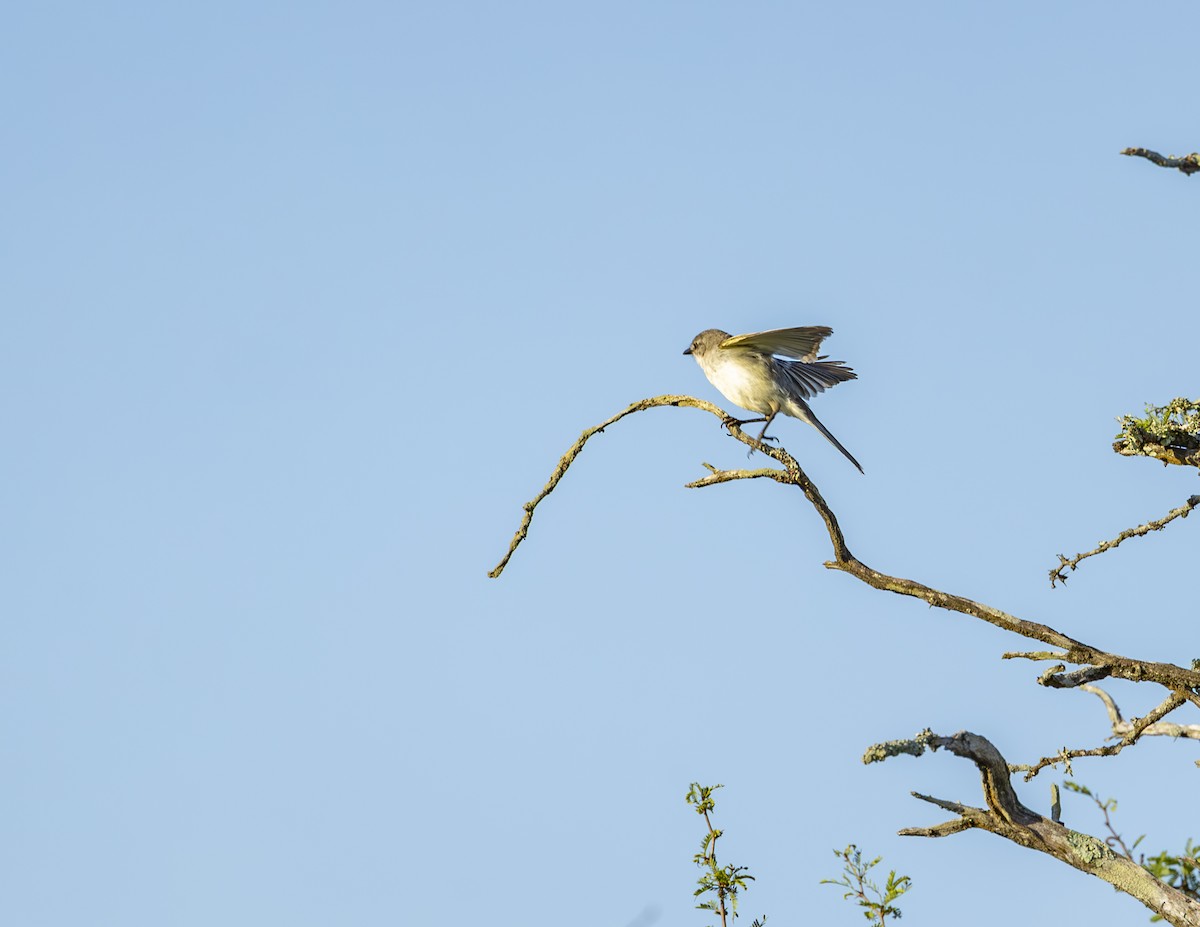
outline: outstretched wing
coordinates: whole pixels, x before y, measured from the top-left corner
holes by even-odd
[[[793,389],[806,399],[810,398],[839,383],[858,378],[853,370],[839,361],[802,362],[775,359],[774,366]]]
[[[734,336],[720,343],[721,349],[732,348],[746,348],[770,355],[778,355],[808,362],[815,361],[822,340],[832,334],[832,329],[825,326],[812,326],[781,329]]]

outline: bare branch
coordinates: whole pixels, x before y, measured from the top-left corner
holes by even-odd
[[[577,441],[563,454],[546,484],[537,496],[523,506],[524,514],[521,523],[512,540],[508,551],[495,568],[488,573],[489,578],[498,578],[501,574],[518,546],[526,538],[534,511],[540,502],[553,491],[588,441],[595,435],[604,432],[606,428],[631,414],[652,408],[666,406],[681,406],[695,408],[710,412],[725,421],[733,421],[729,416],[713,404],[693,397],[680,395],[664,395],[638,401],[595,427],[585,430]],[[755,446],[753,439],[739,432],[740,439]]]
[[[951,812],[962,815],[967,814],[972,811],[977,810],[963,804],[927,795],[915,791],[910,794],[920,800],[933,804],[938,807]],[[923,752],[915,755],[922,755]]]
[[[735,480],[762,478],[769,478],[781,482],[787,482],[786,472],[771,468],[762,468],[754,470],[720,470],[705,462],[703,466],[710,471],[710,476],[685,484],[685,488],[701,488]]]
[[[1185,701],[1200,706],[1200,661],[1190,669],[1170,664],[1136,660],[1103,651],[1040,623],[1024,620],[987,605],[872,569],[852,556],[834,512],[794,458],[784,449],[761,444],[741,431],[736,421],[708,402],[685,396],[661,396],[635,403],[602,424],[586,431],[562,458],[542,492],[525,506],[525,515],[504,559],[489,575],[498,577],[527,532],[535,508],[555,487],[590,437],[627,415],[657,406],[686,406],[708,411],[720,418],[735,439],[759,450],[784,468],[724,471],[705,463],[709,475],[688,485],[696,489],[736,480],[767,478],[799,488],[826,525],[835,558],[824,566],[847,573],[875,588],[920,599],[932,606],[974,617],[1016,634],[1052,647],[1057,650],[1009,653],[1006,658],[1061,660],[1040,678],[1041,684],[1064,689],[1107,677],[1160,684],[1171,692],[1168,698],[1144,718],[1134,720],[1117,744],[1086,750],[1064,751],[1031,767],[1011,767],[988,740],[965,731],[946,739],[925,729],[913,739],[878,744],[867,751],[863,762],[876,762],[901,753],[920,755],[924,750],[944,748],[973,761],[980,772],[987,809],[978,809],[924,796],[917,796],[959,814],[959,819],[927,828],[909,828],[901,834],[941,837],[975,827],[986,829],[1019,844],[1048,854],[1108,882],[1136,898],[1167,921],[1180,927],[1200,927],[1200,903],[1154,878],[1134,862],[1117,856],[1101,840],[1067,829],[1020,804],[1010,779],[1015,769],[1029,770],[1027,780],[1047,765],[1071,761],[1073,757],[1113,755],[1132,744]],[[1068,662],[1082,669],[1064,672]]]
[[[1161,407],[1147,404],[1141,416],[1126,414],[1118,418],[1121,429],[1112,446],[1114,451],[1125,456],[1145,456],[1170,464],[1200,467],[1200,400],[1190,400],[1184,397],[1175,397]],[[1121,532],[1116,538],[1102,542],[1094,549],[1069,559],[1058,553],[1059,565],[1048,572],[1052,587],[1067,580],[1067,570],[1074,571],[1082,560],[1117,547],[1124,540],[1160,530],[1176,518],[1186,517],[1193,508],[1200,504],[1200,495],[1193,495],[1180,507],[1173,510],[1165,517]]]
[[[949,836],[978,826],[968,818],[964,817],[928,827],[920,827],[904,828],[898,831],[899,836],[918,836],[934,838]],[[918,797],[924,797],[914,793]]]
[[[1105,706],[1114,734],[1127,732],[1116,730],[1119,725],[1128,729],[1128,725],[1124,721],[1120,711],[1114,700],[1106,691],[1095,686],[1083,685],[1081,689],[1096,695],[1101,699]]]
[[[1123,155],[1142,157],[1161,167],[1177,169],[1187,176],[1200,170],[1200,153],[1194,153],[1180,157],[1172,156],[1164,156],[1151,150],[1143,148],[1127,148],[1119,152]]]
[[[1127,680],[1156,682],[1173,691],[1188,691],[1188,698],[1200,704],[1200,681],[1200,669],[1187,669],[1171,664],[1137,660],[1106,652],[1072,638],[1048,626],[1018,618],[993,607],[910,580],[879,572],[858,560],[849,549],[839,523],[823,496],[795,459],[784,448],[761,444],[740,430],[733,419],[711,403],[688,396],[667,395],[639,401],[604,422],[585,432],[560,460],[547,485],[535,499],[525,505],[525,515],[504,559],[489,575],[498,577],[516,548],[525,537],[535,508],[555,487],[589,438],[627,415],[650,408],[665,406],[683,406],[701,409],[719,417],[736,440],[758,450],[782,465],[784,470],[748,470],[720,471],[709,465],[709,476],[690,484],[698,488],[739,479],[767,478],[799,488],[824,522],[836,559],[824,563],[827,568],[846,572],[874,588],[920,599],[932,606],[974,617],[1010,632],[1061,650],[1065,662],[1077,665],[1103,667],[1107,675]]]
[[[924,600],[933,606],[973,616],[1008,631],[1062,649],[1070,663],[1103,667],[1106,675],[1133,681],[1155,681],[1171,689],[1200,688],[1200,672],[1168,664],[1136,660],[1105,652],[1071,638],[1045,625],[1020,619],[985,604],[930,588],[914,581],[879,573],[848,555],[846,559],[825,563],[828,568],[847,572],[871,586]],[[828,513],[827,520],[832,519],[832,513]]]
[[[1115,755],[1141,738],[1148,728],[1189,700],[1187,694],[1173,691],[1162,703],[1142,718],[1136,719],[1129,725],[1129,729],[1118,743],[1102,747],[1071,750],[1064,749],[1054,756],[1044,757],[1032,766],[1017,764],[1012,767],[1013,771],[1026,771],[1025,781],[1029,781],[1044,768],[1062,762],[1069,764],[1072,759],[1083,757],[1098,757]]]
[[[942,837],[973,828],[984,829],[1024,847],[1047,854],[1079,870],[1103,880],[1140,901],[1155,914],[1177,927],[1200,927],[1200,902],[1157,879],[1134,861],[1118,855],[1098,838],[1072,830],[1027,808],[1017,798],[1010,780],[1009,766],[998,750],[985,737],[964,731],[947,738],[931,735],[924,739],[930,749],[944,748],[975,763],[981,774],[987,809],[975,808],[915,793],[917,797],[960,815],[959,819],[930,827],[903,829],[899,834],[909,836]]]
[[[1052,660],[1065,660],[1068,655],[1064,653],[1048,651],[1035,651],[1033,652],[1006,652],[1002,654],[1001,658],[1006,660],[1013,659],[1026,659],[1035,661]]]
[[[1193,495],[1186,500],[1185,504],[1171,511],[1163,518],[1123,531],[1113,539],[1101,543],[1094,549],[1067,559],[1061,553],[1057,555],[1061,565],[1049,571],[1052,588],[1060,581],[1065,584],[1068,577],[1064,574],[1065,569],[1075,570],[1080,561],[1087,558],[1117,547],[1123,541],[1130,538],[1143,536],[1152,531],[1159,531],[1174,519],[1187,516],[1193,508],[1200,506],[1200,495]]]
[[[1038,680],[1038,684],[1050,688],[1073,688],[1111,676],[1111,667],[1105,666],[1094,666],[1082,668],[1069,673],[1062,672],[1065,668],[1061,663],[1044,672]]]
[[[1083,684],[1080,688],[1099,697],[1105,706],[1114,736],[1122,736],[1132,731],[1133,723],[1124,720],[1118,706],[1110,695],[1101,688]],[[1141,731],[1141,736],[1166,736],[1176,738],[1188,738],[1200,740],[1200,724],[1181,724],[1159,721],[1148,725]]]

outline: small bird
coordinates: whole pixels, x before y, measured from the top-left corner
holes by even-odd
[[[839,361],[829,361],[816,355],[821,343],[833,330],[825,325],[783,329],[733,336],[723,330],[709,329],[698,334],[683,354],[694,356],[709,381],[730,401],[746,409],[762,414],[765,418],[733,420],[738,426],[749,422],[766,421],[757,441],[772,440],[765,432],[779,412],[808,423],[817,429],[862,473],[862,466],[814,415],[805,400],[841,382],[858,378],[854,372]]]

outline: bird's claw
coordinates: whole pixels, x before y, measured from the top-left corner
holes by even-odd
[[[774,436],[768,436],[764,435],[758,439],[759,443],[765,446],[767,442],[773,442],[778,443],[778,438]],[[747,458],[752,458],[754,451],[759,449],[758,447],[752,446],[747,454]]]
[[[740,427],[746,424],[761,422],[764,418],[754,418],[742,420],[726,414],[722,419],[721,426],[727,428]]]

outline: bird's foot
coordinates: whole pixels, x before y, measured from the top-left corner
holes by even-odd
[[[725,415],[722,420],[722,427],[729,428],[742,426],[746,424],[761,422],[766,421],[763,417],[741,420],[729,415]]]
[[[765,444],[767,442],[773,442],[777,443],[779,439],[773,436],[762,435],[758,440],[760,444]],[[754,451],[760,449],[759,447],[752,446],[747,454],[747,458],[752,458]]]

